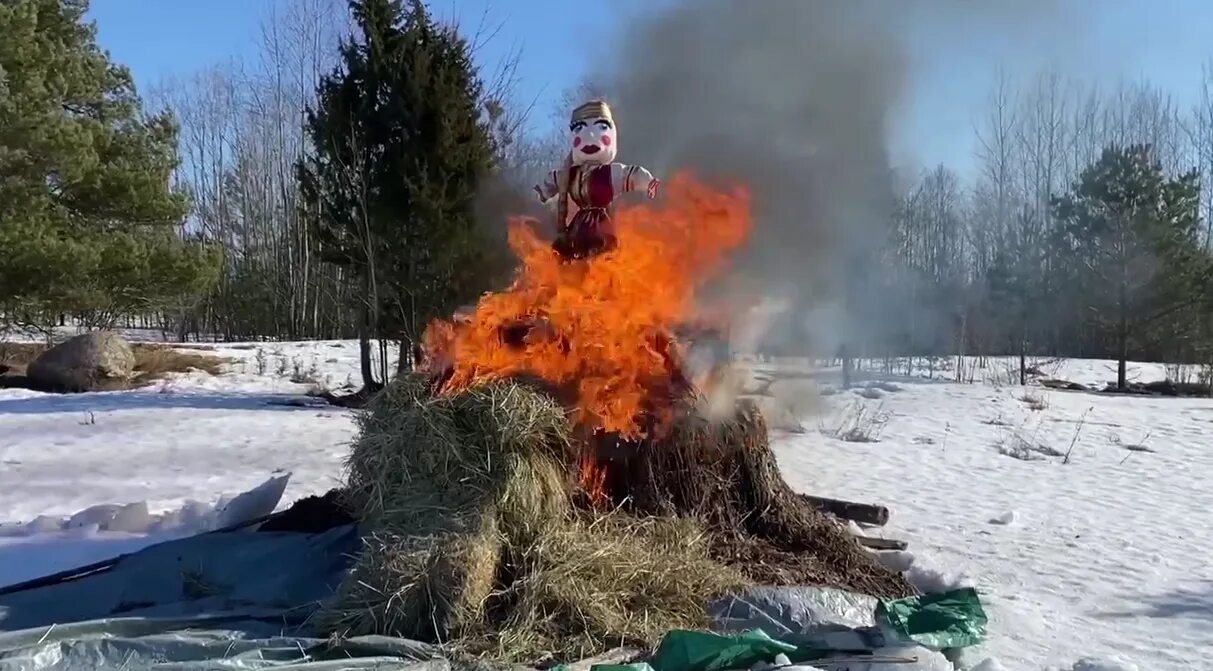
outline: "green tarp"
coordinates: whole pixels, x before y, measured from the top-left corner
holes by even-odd
[[[855,657],[876,652],[871,649],[846,649],[799,645],[775,639],[758,629],[734,635],[694,631],[673,631],[666,636],[647,664],[617,665],[597,665],[591,671],[721,671],[750,668],[761,663],[774,663],[780,654],[792,663],[826,662],[839,656]],[[976,590],[965,588],[944,593],[894,600],[879,600],[874,619],[885,628],[884,637],[887,644],[914,644],[933,651],[967,647],[980,643],[984,638],[987,619]]]
[[[912,641],[930,650],[940,650],[969,647],[984,641],[987,618],[976,589],[966,588],[948,592],[889,601],[881,600],[876,609],[876,619],[903,640]]]
[[[772,662],[778,654],[792,655],[797,652],[797,646],[773,639],[760,629],[733,636],[724,636],[708,632],[686,631],[671,631],[661,642],[648,664],[656,671],[723,671],[729,669],[747,669],[759,662]]]

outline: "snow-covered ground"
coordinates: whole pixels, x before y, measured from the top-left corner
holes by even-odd
[[[928,566],[915,577],[925,581],[960,579],[980,589],[991,617],[990,640],[983,650],[1009,669],[1067,668],[1084,657],[1097,658],[1108,666],[1076,666],[1080,669],[1208,669],[1213,651],[1213,566],[1206,546],[1213,537],[1213,449],[1213,400],[1112,396],[1015,387],[900,381],[892,393],[855,391],[833,396],[835,412],[810,427],[832,433],[858,426],[853,439],[878,431],[878,442],[853,442],[812,432],[780,441],[777,455],[791,485],[826,496],[883,503],[893,511],[887,535],[908,540],[917,562]],[[1067,378],[1103,382],[1105,362],[1069,362]]]
[[[1213,489],[1205,483],[1213,473],[1213,400],[1114,396],[1014,387],[1016,361],[1002,360],[948,360],[899,362],[887,372],[884,362],[866,362],[860,375],[882,379],[849,391],[832,390],[837,371],[812,370],[802,362],[756,363],[753,369],[778,379],[771,389],[797,398],[807,432],[779,436],[775,447],[786,477],[795,486],[818,494],[886,504],[894,514],[885,534],[910,541],[913,578],[926,585],[963,581],[980,588],[991,618],[989,643],[965,658],[991,669],[1207,669],[1213,656],[1213,567],[1206,548],[1213,535]],[[353,424],[349,411],[284,404],[317,384],[333,388],[357,379],[357,346],[347,342],[212,345],[215,354],[234,360],[220,378],[192,372],[139,391],[63,396],[0,389],[0,522],[0,585],[91,562],[214,524],[215,504],[285,471],[293,473],[280,505],[338,484]],[[98,503],[147,503],[148,528],[104,532],[84,514],[68,525],[63,520]],[[1099,385],[1116,377],[1113,361],[1037,361],[1042,375]],[[1148,382],[1177,374],[1161,365],[1131,364],[1129,378]]]

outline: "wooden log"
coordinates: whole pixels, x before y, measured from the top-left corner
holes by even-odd
[[[807,495],[801,495],[805,500],[819,509],[836,517],[843,519],[874,526],[884,526],[888,522],[890,513],[887,507]]]
[[[855,536],[856,541],[862,546],[873,550],[894,551],[906,550],[909,544],[905,541],[892,539],[876,538],[864,536]]]

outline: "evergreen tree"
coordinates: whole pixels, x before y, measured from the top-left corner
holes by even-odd
[[[1159,321],[1175,315],[1179,310],[1206,300],[1199,288],[1207,283],[1208,271],[1205,256],[1199,247],[1199,180],[1194,170],[1169,180],[1147,145],[1104,149],[1100,159],[1083,171],[1069,193],[1053,199],[1052,208],[1061,226],[1058,242],[1069,259],[1075,280],[1090,301],[1090,310],[1098,325],[1111,333],[1118,362],[1117,388],[1126,387],[1126,363],[1132,347],[1143,345]]]
[[[377,385],[370,370],[368,340],[372,335],[402,338],[401,368],[407,364],[410,343],[416,343],[430,319],[447,314],[488,287],[483,262],[490,249],[487,236],[477,228],[473,205],[482,179],[491,168],[495,152],[482,101],[482,90],[467,43],[453,28],[436,25],[421,0],[351,0],[350,6],[357,25],[357,33],[343,42],[339,67],[320,82],[316,107],[308,111],[306,124],[313,151],[297,166],[301,191],[326,260],[347,267],[360,283],[366,303],[362,329],[364,382],[370,387]]]
[[[161,308],[185,295],[197,295],[218,277],[219,257],[205,245],[183,241],[177,232],[188,211],[188,200],[169,185],[176,162],[176,126],[168,113],[144,117],[130,74],[97,47],[94,26],[84,21],[88,0],[6,0],[0,4],[0,182],[0,313],[22,319],[53,312],[89,313],[102,324],[123,313]]]

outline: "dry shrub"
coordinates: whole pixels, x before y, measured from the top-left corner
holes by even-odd
[[[881,435],[891,416],[883,410],[883,403],[873,409],[863,402],[857,399],[842,409],[832,425],[822,419],[819,425],[820,432],[824,435],[848,442],[865,443],[878,442]]]
[[[1038,412],[1047,409],[1049,405],[1047,398],[1041,392],[1034,390],[1030,390],[1024,392],[1019,398],[1030,410]]]
[[[707,600],[745,582],[737,574],[709,559],[704,534],[693,520],[640,519],[617,512],[604,515],[577,512],[572,505],[574,462],[571,428],[564,409],[546,394],[516,381],[490,383],[459,394],[432,397],[424,381],[404,377],[379,395],[360,419],[362,430],[349,460],[349,500],[368,532],[364,553],[322,617],[322,627],[341,635],[386,634],[449,644],[454,650],[512,661],[572,660],[623,642],[652,645],[671,628],[704,626]]]

